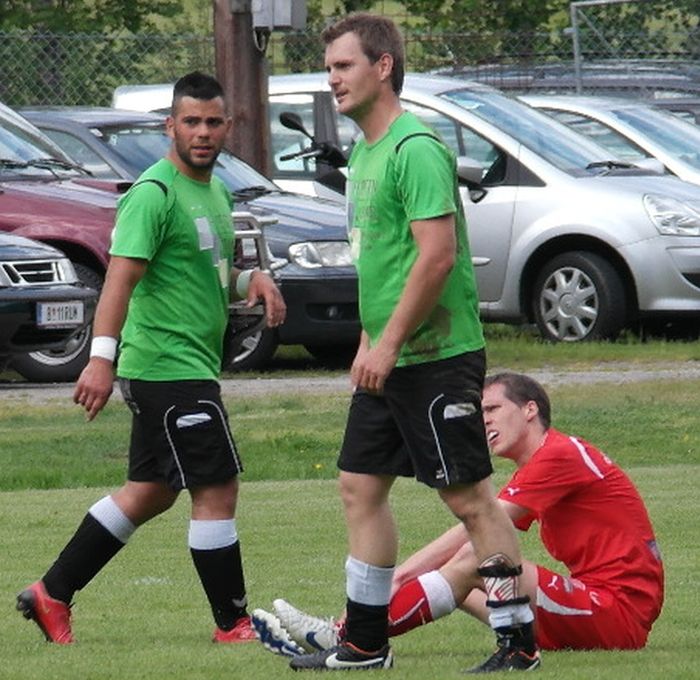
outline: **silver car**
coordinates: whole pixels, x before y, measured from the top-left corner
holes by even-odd
[[[408,74],[402,94],[402,104],[438,131],[466,168],[476,160],[483,170],[477,182],[466,180],[462,189],[483,320],[513,323],[535,322],[544,338],[561,341],[609,338],[643,319],[700,315],[700,187],[613,159],[607,151],[548,116],[489,87],[455,79]],[[272,113],[287,109],[299,113],[319,141],[339,142],[348,147],[357,131],[349,120],[337,117],[324,73],[271,77],[269,88]],[[275,116],[271,115],[272,144],[276,159],[306,140],[279,129]],[[311,167],[276,168],[274,178],[295,181],[296,191],[316,178]],[[163,93],[162,101],[167,101],[172,88]]]
[[[608,97],[563,95],[529,95],[519,97],[524,102],[547,113],[576,131],[587,136],[613,153],[617,158],[637,164],[648,164],[651,158],[657,161],[659,171],[670,173],[688,182],[700,185],[700,126],[658,109],[646,103]]]

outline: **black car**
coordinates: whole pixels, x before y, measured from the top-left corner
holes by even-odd
[[[71,263],[62,252],[45,244],[15,235],[0,232],[0,367],[4,368],[11,360],[18,372],[22,373],[22,356],[32,351],[65,349],[71,343],[80,342],[80,336],[85,333],[93,318],[97,295],[96,291],[80,284]]]
[[[276,266],[276,275],[287,306],[287,319],[281,328],[264,330],[247,338],[232,364],[232,368],[244,369],[261,367],[273,355],[278,344],[302,344],[315,356],[328,361],[349,356],[357,344],[360,328],[357,301],[357,275],[351,260],[343,207],[336,202],[284,191],[236,156],[224,150],[220,156],[214,171],[233,192],[236,211],[247,211],[259,218],[274,217],[278,223],[265,226],[265,236]],[[100,178],[117,178],[132,181],[147,167],[165,155],[170,143],[162,115],[95,107],[41,107],[20,109],[20,113],[59,145],[70,158]]]

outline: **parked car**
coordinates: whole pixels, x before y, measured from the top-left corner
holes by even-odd
[[[279,344],[302,344],[315,356],[326,361],[348,358],[354,353],[359,337],[356,272],[350,258],[343,207],[337,203],[284,191],[233,154],[223,150],[214,171],[233,193],[237,210],[248,211],[260,219],[273,217],[278,221],[265,226],[265,237],[272,256],[281,266],[276,273],[287,307],[287,319],[280,328],[259,331],[248,337],[234,359],[232,367],[240,370],[261,367],[270,359]],[[146,168],[164,155],[170,146],[162,115],[93,107],[41,107],[21,110],[22,114],[55,142],[72,160],[86,168],[96,177],[132,181]]]
[[[657,159],[660,172],[666,172],[695,184],[700,184],[700,126],[684,121],[669,113],[641,102],[616,98],[567,95],[524,95],[519,98],[530,105],[549,114],[576,131],[587,136],[608,150],[614,157],[637,164],[648,163],[650,159]]]
[[[575,65],[572,61],[566,61],[524,65],[510,64],[486,64],[438,70],[437,74],[478,81],[514,94],[580,94],[617,97],[632,100],[640,100],[666,110],[690,122],[700,124],[700,69],[696,61],[642,59],[585,61],[581,65],[580,80],[577,76]]]
[[[488,321],[536,323],[543,337],[561,342],[613,337],[623,328],[651,319],[700,315],[700,189],[673,177],[665,177],[610,157],[609,152],[546,115],[490,87],[454,78],[408,74],[401,94],[402,104],[434,128],[457,154],[463,167],[476,160],[483,169],[480,182],[465,182],[462,191],[479,291],[482,317]],[[272,76],[269,85],[271,103],[298,113],[306,123],[320,121],[313,129],[318,140],[350,145],[356,132],[350,121],[338,122],[325,73]],[[152,89],[142,104],[156,109],[171,96],[171,86],[161,86],[159,93]],[[297,178],[310,186],[315,174],[298,168]],[[286,147],[294,145],[288,137]]]
[[[99,292],[108,257],[107,252],[119,188],[116,183],[95,180],[71,161],[47,138],[22,117],[0,103],[0,232],[10,232],[46,243],[62,251],[70,260],[80,281]],[[40,350],[13,358],[13,364],[28,379],[39,382],[74,380],[88,359],[90,334],[89,330],[75,336],[64,348]]]
[[[26,354],[31,351],[66,351],[67,344],[80,343],[93,317],[98,292],[85,286],[80,282],[70,261],[63,253],[45,244],[12,234],[0,233],[0,370],[13,359],[17,359],[14,368],[25,377],[32,379],[32,371],[24,372],[28,364]]]

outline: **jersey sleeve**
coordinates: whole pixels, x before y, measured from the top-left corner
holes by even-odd
[[[410,221],[430,219],[456,213],[454,184],[455,180],[455,163],[452,154],[443,144],[431,136],[420,134],[405,141],[398,150],[396,161],[397,183],[406,214]]]
[[[137,186],[133,186],[119,202],[109,255],[124,257],[151,260],[157,251],[164,237],[168,199],[162,188],[153,182],[143,182]]]

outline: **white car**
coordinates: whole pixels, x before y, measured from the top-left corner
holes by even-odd
[[[657,159],[659,171],[669,173],[694,184],[700,184],[700,126],[680,118],[646,103],[610,97],[565,95],[524,95],[519,98],[530,105],[547,113],[576,131],[587,136],[613,153],[617,158],[637,164],[648,164],[650,159]]]
[[[519,323],[534,320],[545,339],[568,341],[614,337],[621,329],[655,317],[700,317],[700,187],[613,159],[606,150],[548,116],[489,87],[455,79],[408,74],[402,94],[402,104],[432,126],[465,164],[476,160],[484,170],[480,182],[465,182],[462,190],[483,320]],[[276,115],[284,109],[298,113],[318,140],[349,146],[357,130],[349,120],[337,116],[324,73],[273,76],[269,83],[272,144],[276,157],[294,145],[307,143],[302,135],[280,128]],[[274,179],[309,183],[316,178],[312,167],[285,168],[275,164]],[[161,88],[158,104],[152,94],[142,100],[150,108],[167,108],[173,88]],[[121,107],[133,106],[120,92],[115,92],[115,103]]]

